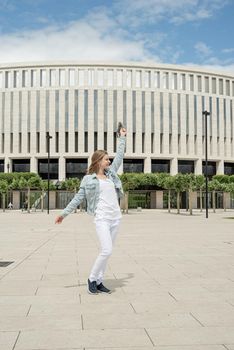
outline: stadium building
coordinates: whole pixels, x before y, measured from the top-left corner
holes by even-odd
[[[234,75],[174,65],[129,63],[121,64],[94,64],[71,62],[0,64],[0,172],[16,172],[29,171],[39,173],[42,178],[47,178],[48,134],[52,137],[50,141],[50,177],[55,180],[62,180],[69,177],[82,177],[90,163],[92,153],[97,149],[106,149],[112,159],[115,155],[117,143],[116,132],[118,121],[122,121],[128,132],[125,158],[120,172],[166,172],[173,175],[179,172],[200,174],[204,173],[205,141],[205,133],[203,111],[209,111],[208,122],[208,171],[210,176],[216,174],[234,174],[234,146],[233,141],[234,127],[233,123],[234,105]]]

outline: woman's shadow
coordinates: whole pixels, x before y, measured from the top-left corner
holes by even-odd
[[[129,280],[132,278],[134,278],[134,274],[132,273],[128,273],[127,272],[126,277],[120,278],[110,279],[112,278],[106,279],[105,278],[104,284],[114,292],[117,289],[124,287],[128,284],[128,280]],[[78,287],[82,286],[86,286],[88,284],[86,283],[79,283],[75,285],[71,285],[63,286],[66,288]]]
[[[126,277],[113,279],[105,279],[104,283],[109,287],[112,291],[113,292],[117,289],[127,286],[129,280],[135,277],[133,273],[128,273],[127,272]]]

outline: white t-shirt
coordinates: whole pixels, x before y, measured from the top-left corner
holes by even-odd
[[[111,180],[107,178],[108,179],[99,179],[100,193],[99,199],[95,213],[95,219],[102,219],[117,220],[121,218],[122,216],[119,205],[117,195],[114,184]]]

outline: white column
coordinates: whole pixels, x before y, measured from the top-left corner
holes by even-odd
[[[113,153],[113,131],[114,133],[113,126],[113,92],[112,90],[108,90],[107,95],[107,117],[108,118],[107,123],[107,140],[108,152],[111,156]]]
[[[63,89],[62,88],[59,92],[59,152],[60,156],[63,156],[65,152],[65,90]]]
[[[38,161],[36,157],[31,157],[30,164],[30,172],[38,173]]]
[[[46,114],[46,107],[45,109],[46,101],[46,94],[45,90],[41,90],[39,91],[40,95],[40,114],[39,119],[40,117],[40,124],[39,122],[40,127],[40,131],[39,129],[40,135],[40,154],[44,156],[46,155],[46,145],[47,141],[46,136]]]
[[[151,154],[151,92],[147,91],[145,94],[145,150],[144,154],[145,156],[150,158]],[[150,173],[151,171],[151,158],[150,160]]]
[[[31,93],[31,109],[30,118],[31,138],[31,154],[36,154],[37,152],[37,145],[36,128],[36,91],[32,90]]]
[[[83,154],[84,152],[84,90],[79,90],[78,99],[78,138],[78,145],[79,155],[80,153]]]
[[[219,101],[219,125],[220,131],[219,135],[220,151],[220,157],[222,160],[225,156],[224,155],[224,115],[223,110],[224,112],[223,102],[223,98],[220,98]]]
[[[13,132],[13,154],[14,156],[19,154],[19,93],[18,91],[14,91],[13,94],[13,112],[12,110],[13,118],[12,128],[11,132]],[[11,98],[10,96],[10,100],[11,102]],[[9,116],[10,118],[10,115]]]
[[[194,164],[195,170],[194,168],[195,172],[195,175],[201,175],[202,173],[202,159],[199,159],[195,161]]]
[[[73,155],[75,151],[75,141],[74,122],[74,90],[69,90],[69,102],[68,109],[69,117],[68,115],[69,120],[68,124],[69,146],[69,155]]]
[[[127,148],[126,146],[127,154],[131,156],[132,156],[132,151],[133,139],[132,132],[133,134],[132,115],[132,91],[127,90],[126,97],[126,109],[127,129]],[[138,122],[136,122],[137,126],[137,129],[139,126],[139,132],[138,134],[140,138],[139,139],[136,143],[142,144],[142,136],[141,132],[142,128],[142,122],[141,120],[138,127]],[[140,153],[142,153],[142,150],[140,150]],[[122,103],[123,105],[123,101],[122,99]],[[137,136],[136,139],[137,141]]]
[[[194,148],[194,97],[193,95],[189,95],[189,130],[189,155],[194,156],[195,151]]]
[[[183,94],[181,94],[181,106],[180,112],[181,130],[181,143],[180,141],[181,147],[181,156],[184,157],[186,156],[186,96]]]
[[[170,174],[172,175],[176,175],[178,172],[178,162],[177,158],[173,158],[172,160],[171,158],[170,169]]]
[[[65,158],[62,156],[60,156],[59,159],[59,181],[65,180],[66,176],[65,169]]]
[[[155,92],[154,107],[154,114],[155,121],[154,119],[155,127],[155,149],[154,156],[160,156],[160,96],[159,92]]]
[[[216,174],[224,174],[224,161],[222,160],[218,161],[216,163]]]
[[[98,90],[98,149],[104,149],[104,95],[103,90]]]
[[[142,91],[140,90],[141,91],[136,91],[136,127],[135,146],[135,152],[137,155],[142,154]],[[132,140],[131,143],[129,141],[129,151],[131,154],[133,150],[132,145]],[[128,115],[130,116],[128,117],[132,117],[132,113]]]
[[[88,150],[89,154],[92,154],[94,150],[94,102],[93,104],[94,98],[94,94],[93,90],[89,90],[88,93]],[[104,133],[103,136],[104,138]],[[103,115],[104,117],[104,114]],[[103,121],[104,123],[104,120]],[[74,131],[74,128],[73,129]]]
[[[52,90],[48,93],[50,94],[49,99],[49,128],[50,134],[53,138],[51,139],[50,146],[50,150],[51,156],[55,156],[57,154],[55,153],[56,147],[55,149],[56,141],[55,122],[55,90]]]
[[[177,105],[177,95],[178,94],[174,93],[172,95],[172,155],[177,155],[178,153],[178,115],[177,110],[178,112]]]
[[[168,156],[169,154],[169,96],[168,92],[164,92],[166,93],[163,93],[163,156]]]
[[[28,107],[28,92],[26,91],[22,91],[22,126],[21,130],[22,138],[22,152],[25,156],[27,153],[27,146],[28,134],[27,125]]]
[[[144,159],[144,173],[151,173],[151,159],[152,158],[148,157]]]

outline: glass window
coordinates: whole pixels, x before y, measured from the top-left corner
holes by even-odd
[[[230,81],[228,80],[226,80],[226,95],[229,96],[230,96]]]
[[[160,72],[154,72],[154,87],[159,88],[160,88]]]
[[[181,74],[180,77],[180,88],[181,90],[185,90],[186,88],[185,78],[186,78],[185,74]]]
[[[30,160],[28,159],[13,159],[12,162],[12,171],[15,172],[30,172]]]
[[[3,72],[0,72],[0,88],[3,88]]]
[[[205,93],[209,93],[209,77],[205,77]]]
[[[88,84],[89,86],[93,86],[94,84],[94,70],[93,69],[89,69],[88,72]]]
[[[82,69],[81,68],[78,72],[78,82],[79,86],[84,86],[84,70]]]
[[[55,86],[56,84],[56,70],[54,69],[50,69],[50,86]]]
[[[130,173],[134,172],[140,173],[144,172],[144,160],[142,159],[124,159],[123,162],[123,172],[126,173]]]
[[[10,72],[6,71],[5,74],[5,88],[10,88]]]
[[[29,75],[27,70],[23,70],[22,73],[22,87],[28,87],[29,85]]]
[[[84,117],[83,115],[84,119],[84,128],[85,132],[88,131],[88,90],[84,90]]]
[[[35,70],[31,70],[31,87],[35,87],[37,82],[36,79],[36,75],[37,71]]]
[[[109,87],[113,86],[113,70],[107,70],[107,84]]]
[[[41,69],[40,72],[40,85],[41,87],[45,87],[46,85],[46,71],[45,69]]]
[[[173,73],[172,75],[171,84],[171,88],[174,89],[172,90],[177,89],[177,73]]]
[[[59,84],[60,86],[64,86],[65,84],[65,70],[64,69],[60,69],[59,72]]]
[[[232,81],[232,96],[234,96],[234,81]]]
[[[219,79],[219,94],[222,95],[223,95],[223,79]]]
[[[216,78],[212,78],[212,93],[215,94],[216,94]]]
[[[168,89],[169,87],[169,76],[168,72],[163,72],[163,87],[164,89]]]
[[[153,172],[159,173],[157,172],[164,173],[170,173],[170,160],[158,159],[152,159],[151,162],[151,172]]]
[[[132,91],[132,125],[133,131],[135,134],[136,130],[136,91]]]
[[[127,70],[126,75],[126,86],[130,88],[132,87],[132,71],[131,70]]]
[[[198,92],[202,92],[202,81],[201,76],[197,76],[197,88]]]
[[[123,71],[121,70],[117,70],[117,85],[118,87],[122,87],[123,85]]]
[[[94,103],[93,107],[94,111],[94,131],[97,132],[98,130],[98,90],[94,90]]]
[[[151,72],[149,71],[145,71],[145,86],[146,88],[150,88],[151,86],[151,81],[150,83],[151,77]]]
[[[69,86],[74,86],[75,84],[75,70],[73,69],[69,69]]]
[[[98,86],[103,86],[104,84],[104,70],[99,69],[97,72],[98,74]]]
[[[178,160],[178,172],[184,174],[194,173],[194,161],[186,160]]]
[[[140,88],[142,86],[141,79],[141,71],[136,71],[136,87]]]
[[[194,91],[194,77],[195,76],[191,75],[190,74],[189,79],[190,91]]]
[[[19,86],[19,71],[14,71],[14,88],[18,88]]]
[[[81,159],[66,159],[66,178],[72,178],[76,177],[81,178],[85,175],[87,168],[88,164],[88,160],[83,158],[84,159],[79,158]]]

